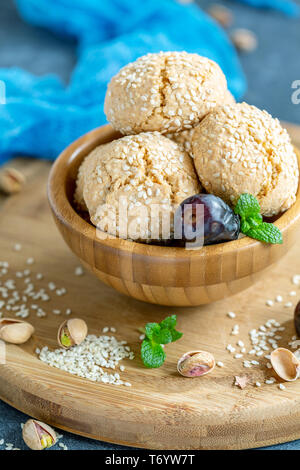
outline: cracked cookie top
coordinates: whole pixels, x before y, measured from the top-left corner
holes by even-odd
[[[214,61],[198,55],[184,52],[162,52],[155,54],[148,54],[125,66],[112,79],[108,86],[104,107],[107,118],[114,128],[125,134],[135,134],[145,131],[158,131],[164,134],[178,132],[195,127],[206,114],[218,104],[222,104],[228,100],[227,82],[222,70]]]
[[[78,203],[85,205],[88,209],[92,223],[103,231],[123,238],[148,240],[166,238],[163,233],[163,218],[167,222],[169,217],[171,223],[170,230],[172,236],[172,221],[174,212],[178,206],[184,199],[201,191],[192,160],[176,143],[156,132],[151,132],[121,138],[100,146],[93,150],[84,160],[79,171],[75,196]],[[128,218],[125,236],[121,231],[121,226],[125,221],[120,218],[120,213],[125,207]],[[158,211],[152,214],[151,210]]]
[[[242,193],[250,193],[259,199],[262,214],[266,216],[273,216],[288,209],[295,202],[298,185],[299,172],[297,158],[289,136],[286,130],[282,128],[278,119],[274,119],[270,114],[246,103],[239,103],[231,105],[219,106],[209,113],[195,129],[192,138],[192,149],[196,169],[201,182],[207,192],[217,195],[230,204],[234,205]]]

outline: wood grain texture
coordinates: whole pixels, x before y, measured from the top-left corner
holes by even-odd
[[[29,319],[36,328],[36,335],[24,346],[7,346],[7,365],[0,365],[0,397],[6,402],[28,414],[60,428],[82,435],[119,444],[158,449],[235,449],[257,447],[300,438],[300,382],[288,383],[284,391],[278,390],[277,385],[264,385],[264,379],[272,374],[265,367],[265,360],[261,360],[261,365],[246,369],[224,349],[228,343],[235,344],[238,339],[243,339],[249,351],[248,331],[261,325],[269,318],[277,318],[286,328],[279,343],[283,347],[294,333],[292,318],[293,309],[284,308],[284,303],[275,303],[273,307],[266,307],[265,300],[279,294],[296,304],[300,295],[299,287],[295,298],[287,294],[296,287],[291,284],[291,275],[300,272],[300,245],[296,245],[279,263],[272,266],[270,273],[254,286],[242,293],[215,303],[194,308],[169,308],[136,301],[99,282],[96,277],[88,273],[81,277],[73,276],[78,260],[67,248],[52,220],[46,198],[46,182],[49,166],[47,162],[17,160],[12,164],[27,173],[28,183],[22,193],[5,200],[2,207],[0,225],[0,260],[7,260],[14,271],[23,269],[27,258],[32,255],[37,261],[30,269],[33,273],[42,272],[46,278],[39,283],[41,287],[52,281],[68,289],[67,295],[60,297],[52,296],[51,301],[44,305],[48,313],[46,318],[39,319],[32,313]],[[55,349],[57,328],[65,317],[51,314],[52,308],[71,308],[74,316],[83,317],[87,322],[91,333],[99,334],[104,326],[117,327],[116,337],[126,339],[138,357],[133,361],[122,361],[127,370],[121,376],[132,383],[131,388],[92,383],[47,366],[39,361],[34,352],[36,347],[47,346]],[[178,329],[185,334],[181,340],[166,347],[167,360],[159,370],[144,369],[137,354],[140,346],[138,328],[144,326],[147,321],[159,321],[171,312],[178,314]],[[213,373],[202,378],[188,379],[178,375],[176,369],[177,359],[186,351],[198,348],[212,352],[217,360],[224,362],[224,368],[215,368]],[[234,376],[247,373],[251,383],[244,391],[234,387]],[[237,322],[240,326],[240,336],[230,336],[231,329]],[[12,249],[15,242],[21,242],[24,248],[18,253]],[[236,311],[237,319],[231,319],[225,315],[229,311]],[[259,380],[263,385],[258,389],[252,385]],[[149,295],[159,295],[159,285],[156,292],[149,291]],[[175,294],[170,287],[170,297]],[[126,282],[127,290],[132,287]]]
[[[72,206],[73,195],[78,168],[86,155],[99,144],[108,142],[120,136],[109,125],[90,132],[73,143],[58,158],[51,171],[48,188],[49,199],[56,223],[67,244],[87,268],[97,276],[100,280],[124,294],[146,302],[169,306],[193,306],[210,303],[240,292],[251,285],[264,275],[266,269],[288,252],[299,236],[300,220],[300,186],[298,192],[297,200],[293,207],[279,218],[276,223],[283,233],[283,245],[268,245],[246,237],[232,242],[209,246],[194,250],[186,250],[182,248],[167,247],[141,244],[107,236],[80,217]]]

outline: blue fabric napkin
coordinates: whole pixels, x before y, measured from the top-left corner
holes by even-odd
[[[246,83],[235,51],[224,31],[195,4],[183,5],[172,0],[84,0],[15,0],[20,14],[26,21],[49,29],[62,37],[72,37],[78,41],[78,61],[67,87],[55,76],[36,77],[20,68],[0,69],[0,84],[6,87],[6,104],[0,104],[0,163],[14,154],[25,154],[50,159],[56,158],[60,151],[76,138],[88,131],[106,122],[103,107],[105,93],[108,81],[122,66],[144,54],[164,50],[184,50],[206,56],[216,61],[222,68],[227,78],[229,88],[236,98],[240,98],[246,90]],[[287,1],[273,0],[271,4],[287,13],[291,15],[293,3]],[[271,0],[240,0],[258,6],[270,6]],[[287,10],[283,5],[290,5]]]

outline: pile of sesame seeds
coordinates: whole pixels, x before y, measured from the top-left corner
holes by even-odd
[[[126,369],[124,366],[119,364],[122,359],[127,358],[130,360],[134,360],[134,354],[130,349],[126,341],[119,341],[113,336],[103,335],[98,337],[94,335],[88,335],[86,339],[79,345],[75,346],[68,350],[64,349],[57,349],[51,352],[46,346],[41,350],[36,351],[39,355],[40,360],[51,366],[67,372],[74,375],[96,382],[101,382],[107,384],[131,386],[131,383],[122,380],[119,373],[116,369],[122,372]],[[102,330],[106,333],[110,329],[106,327]],[[115,328],[110,328],[111,332],[115,332]],[[115,370],[113,373],[108,372],[109,369]]]
[[[129,382],[121,380],[119,372],[125,372],[125,366],[118,363],[125,358],[134,360],[134,355],[126,341],[119,341],[113,336],[108,336],[108,333],[116,333],[116,329],[112,327],[104,327],[102,336],[89,335],[83,343],[69,350],[61,349],[50,351],[47,346],[41,349],[37,348],[35,352],[43,362],[75,375],[94,381],[117,385],[132,386]],[[49,314],[58,315],[69,315],[73,312],[71,308],[61,309],[58,305],[51,309],[44,306],[51,301],[67,294],[67,289],[63,287],[58,287],[54,281],[45,281],[43,273],[32,271],[36,261],[30,256],[24,261],[25,265],[29,265],[33,268],[16,271],[13,271],[7,261],[0,261],[0,278],[6,278],[0,281],[0,318],[13,315],[22,319],[26,319],[32,315],[42,318]],[[84,272],[81,266],[77,266],[74,272],[74,276],[82,276]],[[23,247],[18,243],[13,247],[14,251],[21,252]],[[36,286],[37,281],[43,281],[44,287]],[[115,371],[110,374],[109,369]]]

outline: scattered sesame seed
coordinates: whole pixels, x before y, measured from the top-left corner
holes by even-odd
[[[231,353],[235,352],[235,348],[230,344],[228,344],[226,348],[230,353]]]
[[[292,283],[295,285],[299,285],[300,283],[300,276],[299,274],[295,274],[292,278]]]
[[[83,268],[81,266],[77,266],[75,269],[75,275],[78,276],[82,276],[84,273]]]
[[[229,312],[228,311],[227,316],[231,318],[235,318],[236,316],[237,315],[233,312]]]
[[[266,379],[265,382],[265,384],[274,384],[276,381],[276,379],[271,377],[270,379]]]

